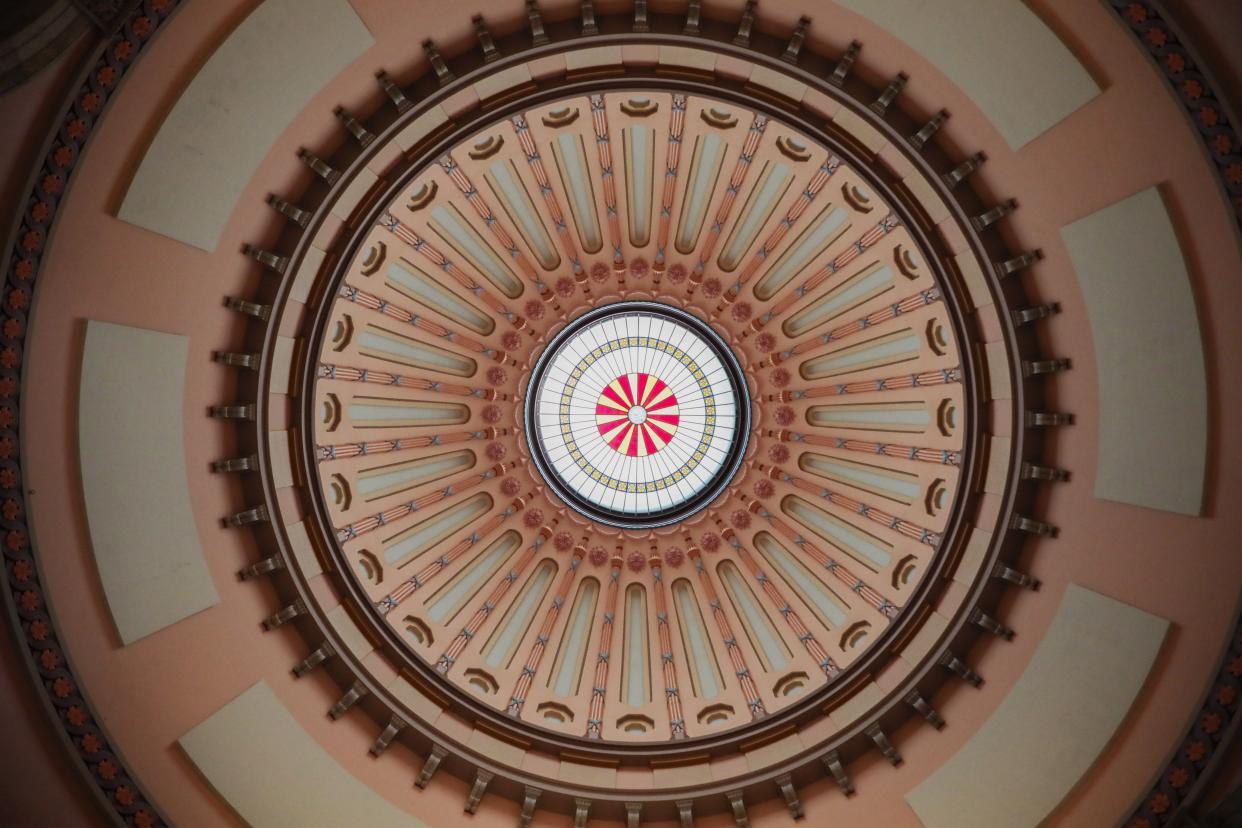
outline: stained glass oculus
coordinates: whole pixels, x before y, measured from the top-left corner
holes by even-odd
[[[532,456],[544,478],[562,499],[591,519],[626,528],[646,528],[676,522],[703,508],[728,485],[742,459],[750,425],[749,401],[738,362],[720,337],[698,318],[673,307],[651,302],[622,302],[597,309],[573,321],[548,345],[532,372],[525,408],[526,432]]]

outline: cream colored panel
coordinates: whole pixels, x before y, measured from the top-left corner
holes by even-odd
[[[843,107],[832,116],[831,120],[852,136],[865,147],[873,153],[878,153],[887,143],[887,139],[866,121],[852,111]]]
[[[90,320],[87,324],[79,398],[79,450],[84,497],[94,555],[108,604],[122,642],[126,645],[218,603],[219,597],[207,567],[191,507],[185,458],[183,399],[188,348],[188,337]]]
[[[328,754],[283,705],[265,682],[260,681],[179,739],[180,746],[214,790],[253,828],[284,828],[291,825],[316,826],[366,825],[370,828],[428,828],[426,824],[375,793]]]
[[[326,257],[325,251],[313,246],[307,248],[301,264],[298,268],[290,289],[290,298],[297,302],[305,304],[308,300],[313,283]]]
[[[987,284],[981,265],[973,253],[964,253],[953,257],[954,262],[960,271],[973,307],[980,308],[993,304],[993,298]]]
[[[287,527],[286,532],[288,536],[290,546],[299,566],[307,578],[311,579],[320,575],[323,571],[309,536],[306,525],[302,522],[298,522]]]
[[[265,0],[229,34],[194,77],[160,127],[139,166],[118,214],[122,220],[207,251],[213,251],[238,199],[272,145],[315,94],[372,45],[374,40],[347,0]]]
[[[703,71],[715,71],[716,57],[713,53],[686,47],[660,45],[658,62],[663,65],[683,67]]]
[[[342,642],[352,655],[360,660],[375,649],[364,633],[351,616],[345,604],[341,604],[327,614],[328,625],[333,628],[340,637]]]
[[[1192,515],[1201,514],[1208,443],[1207,389],[1201,336],[1194,297],[1182,252],[1165,206],[1156,188],[1151,188],[1061,228],[1085,300],[1096,360],[1100,410],[1095,495],[1099,498]]]
[[[289,337],[277,337],[274,345],[272,357],[270,364],[270,386],[274,393],[286,393],[291,391],[291,378],[294,352],[296,340]]]
[[[936,192],[926,178],[920,173],[912,173],[901,181],[927,214],[928,219],[933,223],[938,224],[948,217],[950,213],[944,202]],[[958,259],[959,263],[967,256],[963,256]],[[981,274],[978,280],[982,281]]]
[[[979,828],[1037,826],[1056,808],[1100,756],[1129,711],[1149,673],[1168,628],[1168,621],[1071,583],[1050,626],[1020,678],[988,720],[957,753],[905,796],[926,828]]]
[[[613,67],[621,66],[623,62],[623,51],[621,46],[614,46],[610,47],[599,47],[575,50],[565,54],[566,70],[571,72],[604,66]]]
[[[354,179],[344,190],[331,208],[331,212],[343,220],[348,220],[354,209],[359,205],[370,189],[374,186],[378,179],[376,175],[365,167],[359,169]]]
[[[788,76],[763,66],[754,66],[749,80],[751,84],[764,87],[795,101],[800,102],[806,94],[807,85]]]
[[[837,0],[841,4],[882,27],[914,49],[956,84],[981,109],[1013,149],[1021,147],[1094,98],[1100,88],[1056,34],[1021,0],[936,0]]]
[[[532,78],[529,67],[524,65],[520,65],[496,72],[489,72],[479,81],[474,84],[474,89],[480,100],[485,100],[511,88],[532,83]]]
[[[438,104],[429,109],[404,128],[394,137],[394,141],[404,150],[409,150],[437,129],[447,123],[449,119],[442,106]]]
[[[275,431],[269,433],[269,461],[273,478],[273,483],[276,489],[286,488],[294,485],[294,476],[290,448],[290,439],[288,431]]]

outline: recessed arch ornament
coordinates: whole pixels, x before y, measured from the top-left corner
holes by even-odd
[[[1038,451],[1036,431],[1063,420],[1038,410],[1038,387],[1022,385],[1023,354],[1033,345],[1014,324],[1039,319],[1013,280],[1000,281],[1025,260],[1004,249],[990,228],[1007,211],[980,202],[967,186],[949,188],[941,176],[953,163],[935,146],[932,124],[915,124],[889,96],[878,110],[867,106],[880,92],[850,77],[843,88],[824,80],[842,64],[749,31],[741,44],[655,16],[632,34],[629,19],[600,17],[601,43],[642,42],[740,57],[778,75],[776,87],[749,86],[690,66],[625,65],[614,79],[567,76],[521,81],[476,111],[428,126],[427,116],[453,92],[540,55],[567,54],[588,47],[533,15],[534,46],[512,37],[485,71],[473,55],[452,60],[452,72],[436,54],[437,78],[416,82],[421,96],[388,90],[396,106],[363,120],[370,139],[314,161],[325,178],[298,200],[270,202],[292,220],[277,252],[250,251],[279,277],[235,305],[255,320],[252,341],[260,357],[255,402],[220,410],[243,420],[242,437],[255,449],[261,474],[246,481],[252,502],[231,520],[253,525],[272,553],[242,574],[272,577],[287,601],[270,626],[293,624],[308,638],[308,657],[295,668],[328,670],[342,684],[332,714],[374,717],[377,754],[397,737],[431,757],[418,781],[421,788],[441,764],[473,781],[479,797],[489,790],[544,808],[619,816],[638,804],[647,815],[744,809],[825,773],[849,790],[848,761],[866,749],[896,756],[885,734],[909,714],[940,720],[925,700],[944,680],[980,680],[958,654],[981,628],[995,579],[1031,585],[1011,562],[1023,533],[1051,534],[1052,528],[1024,515]],[[521,381],[561,327],[596,307],[621,300],[661,302],[713,325],[735,350],[756,409],[749,446],[731,485],[687,527],[597,527],[569,508],[532,466],[515,412],[522,401]],[[535,679],[561,678],[561,648],[574,648],[572,602],[580,572],[596,577],[607,612],[586,646],[606,640],[620,653],[624,623],[618,597],[625,584],[643,583],[657,652],[645,678],[652,701],[617,720],[645,721],[629,739],[606,739],[593,683],[601,680],[591,648],[577,682],[586,717],[574,733],[522,717]],[[451,739],[415,711],[416,704],[442,708],[526,751],[648,767],[709,755],[708,762],[783,741],[830,710],[859,714],[812,745],[792,749],[742,778],[695,787],[639,790],[583,786],[540,776]],[[763,662],[764,613],[770,625],[805,611],[804,625],[831,625],[832,594],[865,603],[886,631],[850,664],[813,654],[813,684],[780,709],[747,683]],[[620,191],[620,123],[605,128],[602,142],[596,101],[636,120],[664,112],[672,132],[697,97],[710,101],[694,128],[731,134],[693,149],[671,140],[662,167],[654,158],[650,180],[650,241],[636,248],[627,192]],[[753,237],[740,224],[745,211],[760,210],[779,163],[804,163],[807,146],[831,152],[816,174],[858,176],[842,208],[878,219],[835,235],[834,217],[768,218]],[[437,658],[399,637],[407,615],[369,594],[350,551],[367,552],[370,572],[404,570],[402,585],[435,588],[474,618],[450,642],[427,620],[415,615],[423,640],[449,646]],[[8,521],[7,560],[12,591],[36,656],[48,650],[36,573],[21,522]],[[28,293],[50,217],[39,213],[10,267],[8,344],[20,342]],[[494,654],[517,683],[501,707],[472,696],[450,677],[464,653]],[[901,285],[921,289],[887,304],[891,292],[850,262],[895,231],[906,243],[892,256]],[[910,470],[922,462],[958,471],[939,521],[919,512]],[[704,696],[712,674],[744,701],[718,734],[688,733],[696,714],[720,708]],[[746,237],[767,295],[699,253]],[[517,148],[508,180],[504,168],[462,185],[454,148],[488,143],[480,164]],[[151,1],[108,46],[126,61],[173,4]],[[350,515],[334,514],[325,497],[318,469],[338,461],[353,493]],[[129,782],[104,788],[123,818],[157,823],[160,818]],[[866,127],[850,130],[781,94],[801,83]],[[345,195],[362,170],[401,135],[405,151],[361,197]],[[908,660],[912,669],[882,698],[869,698],[869,671],[881,660]],[[781,580],[779,564],[820,567],[824,593],[797,595]],[[299,401],[297,429],[273,432],[270,393],[283,394],[292,379]],[[902,567],[884,583],[908,589],[901,603],[858,579],[849,589],[837,573]],[[967,506],[996,478],[1004,478],[988,528],[968,525]],[[717,594],[710,557],[731,557],[753,582]],[[87,709],[68,729],[94,776],[99,755]],[[369,646],[403,663],[400,682],[381,682],[361,664]],[[425,460],[464,446],[478,461],[450,480]],[[978,341],[962,321],[968,313],[993,313],[1002,334],[995,348]],[[1003,400],[1012,427],[1006,439],[988,439],[981,405]],[[777,538],[785,528],[786,557],[759,562],[751,546],[761,527]],[[968,252],[952,256],[929,218],[941,214],[963,233]],[[771,170],[754,169],[756,128],[791,131],[771,139]],[[56,170],[71,169],[81,130],[51,148]],[[876,134],[915,172],[900,177],[874,153]],[[794,312],[824,321],[795,342],[783,325]],[[284,486],[276,441],[293,438],[293,487]],[[885,550],[910,541],[928,547],[925,565],[909,572],[910,555]],[[714,661],[693,667],[695,632],[715,640]],[[386,278],[382,258],[408,256],[392,287],[367,290]],[[515,532],[515,551],[502,545],[491,577],[483,567],[492,542]],[[340,237],[329,239],[324,218],[336,208],[350,216]],[[426,213],[426,227],[391,221],[398,205]],[[662,182],[673,143],[684,165],[671,189]],[[284,512],[278,490],[292,487],[305,521]],[[291,336],[282,316],[307,304],[306,324]],[[575,141],[539,143],[557,129],[592,129]],[[62,662],[38,668],[59,689],[70,674]],[[482,192],[523,212],[480,212]],[[810,448],[837,460],[816,467],[798,460]],[[711,182],[703,209],[694,204],[693,182]],[[294,339],[291,376],[276,353]],[[805,380],[811,358],[823,358],[817,380]],[[368,234],[389,233],[385,247],[367,247]],[[701,623],[683,624],[677,614],[698,609]],[[608,144],[615,170],[592,152]],[[521,227],[534,210],[544,233]],[[766,660],[790,659],[775,641]],[[418,183],[434,172],[445,176],[431,189]],[[931,446],[900,436],[937,434]],[[795,499],[810,503],[802,512],[780,508]],[[629,175],[633,192],[643,192],[642,178]]]

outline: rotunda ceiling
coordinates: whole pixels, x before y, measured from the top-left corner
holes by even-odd
[[[853,798],[865,778],[884,818],[947,824],[953,790],[974,790],[975,821],[1116,818],[1152,772],[1161,776],[1133,819],[1158,819],[1207,766],[1237,703],[1228,661],[1174,765],[1133,741],[1161,727],[1161,745],[1181,737],[1190,702],[1168,663],[1205,673],[1219,656],[1222,602],[1234,569],[1211,585],[1200,571],[1167,574],[1176,591],[1138,573],[1176,526],[1212,549],[1228,532],[1210,447],[1236,439],[1209,392],[1215,319],[1196,300],[1237,290],[1196,274],[1237,228],[1197,197],[1217,187],[1193,142],[1235,140],[1214,102],[1192,98],[1201,131],[1153,181],[1100,152],[1098,179],[1068,150],[1140,84],[1128,69],[1108,84],[1057,36],[1072,24],[1122,21],[1175,60],[1145,2],[1105,19],[1055,3],[1056,31],[1022,3],[944,13],[972,31],[1017,26],[1032,70],[980,69],[1000,53],[987,37],[964,55],[930,28],[912,29],[910,4],[834,3],[825,16],[871,40],[815,38],[809,17],[689,4],[528,3],[457,23],[428,19],[419,72],[404,80],[385,69],[403,37],[376,28],[394,12],[384,0],[315,0],[315,13],[282,17],[282,0],[230,11],[229,34],[169,111],[115,121],[131,170],[66,191],[138,59],[187,19],[209,30],[210,4],[145,0],[102,51],[53,139],[13,247],[1,368],[15,389],[29,323],[34,365],[78,389],[75,413],[22,373],[35,483],[19,479],[15,438],[0,437],[11,594],[36,669],[93,784],[127,824],[166,824],[222,806],[156,804],[195,773],[253,825],[356,811],[383,825],[417,815],[430,824],[774,824],[805,817],[862,820]],[[120,699],[116,654],[138,672],[140,651],[179,666],[203,693],[169,693],[168,724],[145,729]],[[108,284],[145,284],[114,300],[75,273],[87,233],[65,205],[89,202],[108,220],[161,252],[145,265],[120,241],[99,264]],[[1039,744],[1041,728],[1067,744],[1031,781],[1009,775],[1005,746]],[[301,802],[273,812],[253,769],[287,761],[301,779]],[[200,315],[150,272],[180,269],[218,280],[192,287],[223,307]],[[78,465],[68,479],[49,453],[50,436],[77,429]],[[54,589],[93,609],[98,625],[48,611]],[[305,99],[332,113],[332,139],[306,128]],[[53,543],[83,550],[84,568],[45,557]],[[1129,66],[1133,44],[1108,42],[1106,66]],[[1161,434],[1136,462],[1130,447],[1143,428]],[[36,275],[53,298],[28,315]],[[1096,764],[1111,742],[1132,748],[1125,758]],[[71,672],[61,638],[75,646],[86,668]],[[220,94],[235,108],[195,121]],[[1151,383],[1117,378],[1140,362]],[[1157,155],[1161,140],[1145,132],[1140,152]],[[1169,644],[1169,624],[1198,632]],[[1092,773],[1107,781],[1076,803]]]
[[[609,93],[559,99],[469,130],[449,151],[417,164],[362,226],[307,339],[320,352],[303,413],[325,528],[356,588],[418,670],[425,665],[508,716],[559,732],[629,742],[704,736],[762,718],[844,676],[918,594],[958,509],[964,451],[979,420],[963,387],[963,361],[953,315],[923,245],[873,183],[820,141],[773,118],[717,99],[633,87]]]

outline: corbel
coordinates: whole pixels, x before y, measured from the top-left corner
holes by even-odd
[[[378,736],[368,752],[372,756],[377,758],[383,754],[399,732],[407,727],[408,723],[399,716],[393,714],[384,729]]]
[[[306,613],[307,609],[303,601],[299,598],[292,603],[274,613],[262,622],[262,627],[266,630],[270,630],[281,626],[294,618],[302,615]]]
[[[903,760],[901,756],[878,723],[874,723],[866,728],[865,732],[886,759],[894,766],[899,766]]]
[[[783,61],[796,65],[812,20],[806,16],[801,16],[781,57]]]
[[[425,789],[436,772],[441,763],[447,754],[447,750],[441,746],[433,744],[432,749],[425,761],[415,781],[415,787],[421,789]]]
[[[973,670],[963,661],[957,656],[951,652],[946,651],[939,659],[939,664],[943,667],[969,683],[973,686],[977,687],[981,685],[983,680],[981,676]]]
[[[304,659],[292,668],[294,675],[299,678],[312,670],[330,658],[336,656],[336,651],[333,645],[329,642],[325,641],[322,645],[311,653]]]
[[[368,695],[369,691],[361,681],[355,681],[348,691],[335,703],[331,707],[328,712],[329,717],[335,720],[340,718],[362,698]]]
[[[780,791],[793,820],[800,820],[804,818],[805,811],[801,803],[797,790],[789,773],[775,779],[775,783]]]
[[[488,786],[494,777],[493,773],[478,768],[464,807],[464,811],[471,814],[475,813]]]
[[[921,695],[915,688],[909,692],[904,698],[905,702],[910,705],[929,723],[937,730],[943,729],[945,722],[943,718]]]

